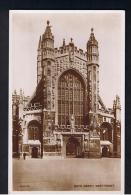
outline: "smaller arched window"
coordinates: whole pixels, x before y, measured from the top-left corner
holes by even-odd
[[[50,60],[49,62],[48,60],[47,65],[50,66],[51,64]]]
[[[36,140],[40,139],[39,131],[38,127],[30,126],[29,129],[28,138],[31,140]]]
[[[40,140],[40,127],[38,122],[36,121],[31,121],[28,126],[28,139],[31,140]]]
[[[49,68],[47,71],[47,75],[50,76],[51,74],[51,70]]]
[[[89,71],[89,80],[91,80],[91,71]]]

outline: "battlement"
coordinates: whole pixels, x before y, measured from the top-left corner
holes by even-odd
[[[84,58],[86,61],[87,52],[85,52],[81,49],[76,47],[76,46],[68,44],[69,45],[65,45],[54,49],[56,51],[54,52],[56,57],[66,55],[67,54],[68,56],[69,52],[73,52],[74,54],[75,55],[81,58]]]
[[[14,103],[18,104],[22,103],[26,105],[29,100],[30,100],[30,96],[25,96],[24,94],[24,90],[23,92],[21,88],[19,92],[18,93],[15,89],[14,92],[12,94],[12,103]]]

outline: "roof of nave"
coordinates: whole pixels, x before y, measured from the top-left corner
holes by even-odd
[[[43,79],[41,79],[36,88],[33,94],[30,99],[29,104],[28,102],[27,107],[29,107],[34,104],[37,103],[39,103],[41,106],[43,103],[43,90],[44,86],[43,83]]]

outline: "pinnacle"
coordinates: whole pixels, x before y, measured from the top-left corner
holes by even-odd
[[[50,22],[51,21],[47,20],[47,24],[49,27]]]
[[[92,27],[91,30],[92,34],[94,30]]]

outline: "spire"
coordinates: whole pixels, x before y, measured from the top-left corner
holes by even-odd
[[[94,45],[98,46],[98,43],[96,39],[95,38],[94,34],[94,30],[95,29],[91,28],[91,32],[89,40],[87,44],[88,45]]]
[[[120,102],[120,98],[117,94],[116,97],[116,108],[120,109],[121,107]]]
[[[38,52],[40,53],[42,60],[44,60],[49,59],[54,60],[54,37],[51,31],[51,28],[49,20],[47,20],[47,24],[44,34],[42,35],[41,46],[42,48],[40,49],[44,50],[43,55],[41,55],[42,53],[43,52]],[[43,63],[42,61],[42,65],[43,67]],[[40,74],[42,75],[41,72]]]
[[[53,39],[54,41],[54,37],[51,31],[51,28],[49,20],[47,20],[47,24],[46,29],[43,35],[43,39],[47,39],[45,38],[49,39]]]
[[[63,39],[63,48],[65,45],[65,39]]]
[[[74,38],[70,38],[70,44],[73,44],[74,46],[73,39]]]
[[[94,33],[94,29],[92,27],[91,29],[91,33],[89,39],[87,43],[87,58],[88,64],[94,64],[92,63],[96,64],[99,64],[99,55],[98,46],[98,42],[95,37]]]
[[[50,22],[48,19],[47,22],[48,27]]]
[[[23,101],[23,96],[22,89],[20,89],[20,96],[19,103],[22,103]]]
[[[72,44],[73,41],[73,38],[70,38]]]
[[[22,89],[20,87],[20,96],[22,96]]]
[[[92,34],[94,29],[92,28],[91,28],[91,29]]]
[[[120,101],[120,97],[117,95],[116,94],[116,98],[113,103],[113,109],[121,109]]]
[[[72,47],[70,48],[74,48],[74,45],[73,38],[70,38],[70,43],[68,44]]]

